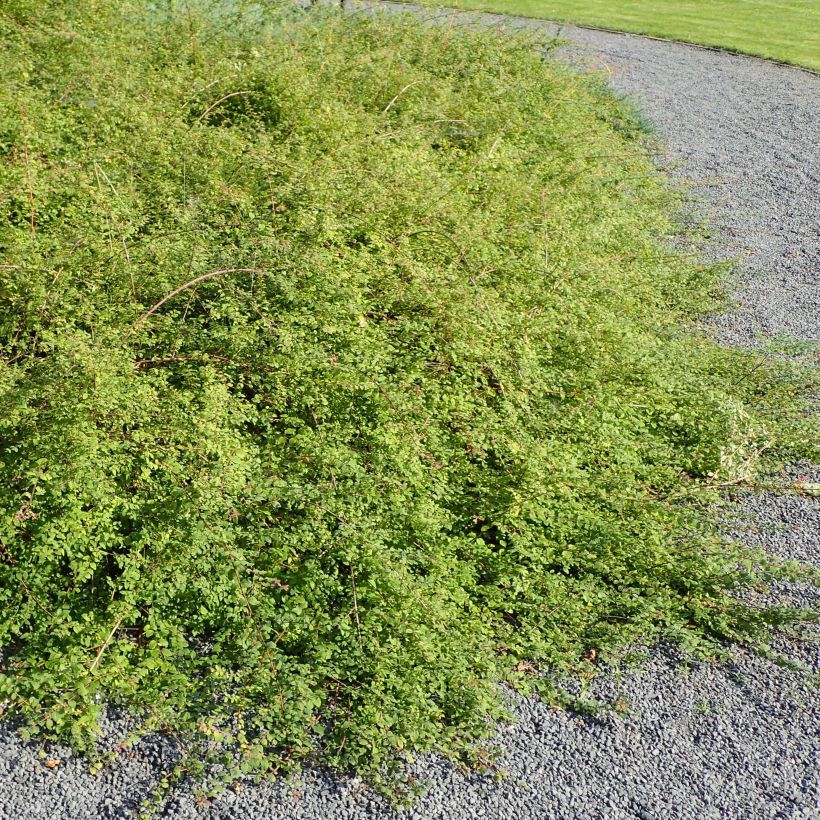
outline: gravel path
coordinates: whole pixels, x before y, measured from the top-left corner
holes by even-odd
[[[517,699],[513,705],[520,722],[500,730],[497,741],[503,750],[501,779],[461,774],[438,759],[416,763],[415,774],[432,787],[404,818],[613,818],[775,818],[786,820],[820,818],[820,699],[802,675],[737,650],[726,665],[689,664],[665,648],[647,651],[639,668],[597,682],[601,695],[617,695],[631,707],[626,718],[590,719],[552,711],[536,701]],[[763,337],[782,336],[813,342],[820,336],[820,147],[820,76],[762,61],[634,36],[563,27],[560,33],[572,43],[563,55],[608,69],[614,88],[637,99],[669,147],[665,163],[674,176],[688,184],[712,219],[714,237],[703,253],[714,258],[741,258],[734,288],[739,308],[714,323],[726,343],[755,346]],[[174,748],[166,737],[143,742],[131,755],[96,777],[88,774],[81,761],[67,757],[53,770],[37,762],[37,746],[22,743],[8,727],[0,723],[0,819],[127,818],[174,759]],[[174,796],[160,815],[166,818],[389,818],[397,816],[356,780],[342,782],[314,771],[299,784],[269,783],[229,792],[207,805],[186,791]],[[782,556],[820,564],[820,502],[793,493],[745,495],[738,508],[751,517],[734,528],[748,542]],[[820,674],[818,643],[794,644],[783,649]],[[789,586],[780,594],[802,604],[820,603],[816,589]],[[786,488],[798,475],[820,480],[818,469],[801,464],[782,480]],[[491,15],[463,15],[482,24],[496,21]],[[550,24],[506,20],[511,27]]]

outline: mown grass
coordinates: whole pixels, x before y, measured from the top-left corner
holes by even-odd
[[[311,760],[382,776],[420,749],[465,756],[501,714],[497,682],[548,692],[554,675],[588,676],[631,641],[666,638],[706,652],[726,639],[755,641],[790,613],[754,610],[735,593],[794,571],[724,541],[709,510],[723,486],[750,480],[767,453],[818,454],[801,434],[801,375],[754,353],[725,350],[694,331],[693,320],[717,299],[717,274],[669,250],[677,201],[649,160],[640,122],[599,84],[543,59],[533,40],[418,25],[414,18],[380,20],[243,3],[160,8],[140,2],[10,0],[0,13],[0,252],[0,699],[34,731],[89,747],[106,702],[142,715],[141,729],[166,728],[187,752],[179,772],[267,773]]]
[[[820,70],[820,5],[812,0],[630,0],[623,2],[617,0],[449,0],[445,2],[428,4],[520,15],[649,35],[736,51]]]

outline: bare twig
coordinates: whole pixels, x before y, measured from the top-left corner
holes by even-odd
[[[124,234],[118,222],[112,216],[112,223],[113,221],[120,237],[128,267],[130,280],[131,284],[132,298],[136,298],[135,282],[131,260]],[[118,200],[122,201],[120,196],[116,188],[110,178],[102,167],[95,161],[94,164],[95,168],[103,177],[111,189],[114,195]]]
[[[406,234],[407,238],[427,234],[438,236],[450,242],[458,252],[458,260],[463,263],[469,272],[475,276],[475,273],[467,258],[466,251],[459,245],[457,241],[444,231],[433,229],[420,229]],[[473,284],[476,284],[473,278]]]
[[[28,191],[30,207],[30,234],[34,235],[36,228],[36,220],[35,215],[36,211],[35,204],[35,199],[32,180],[30,155],[27,142],[23,141],[23,149],[25,161],[26,173],[26,179]]]
[[[351,565],[351,577],[352,587],[353,603],[354,607],[353,611],[357,630],[358,640],[360,644],[362,639],[357,596],[357,592],[355,578],[355,570]]]
[[[230,93],[217,100],[211,105],[198,117],[198,121],[200,121],[206,117],[211,111],[223,102],[230,98],[241,95],[250,95],[256,92],[249,90],[243,90]]]
[[[142,368],[149,368],[166,364],[181,362],[196,361],[204,359],[217,361],[221,363],[226,363],[233,364],[232,360],[222,356],[205,354],[196,356],[191,355],[179,356],[172,356],[148,359],[141,359],[134,362],[135,366]],[[246,365],[239,365],[242,367],[249,367]]]
[[[148,369],[154,367],[181,362],[204,361],[211,361],[232,366],[244,370],[261,370],[273,372],[278,369],[261,363],[252,363],[238,362],[228,357],[216,354],[201,353],[196,355],[181,355],[135,360],[134,365],[138,368],[143,368]]]
[[[238,588],[246,606],[249,618],[254,627],[264,653],[268,662],[268,666],[276,681],[279,688],[279,702],[280,710],[284,715],[285,709],[285,701],[277,666],[271,654],[267,641],[255,616],[252,606],[243,586],[236,559],[232,553],[228,551],[228,556],[233,565]]]
[[[89,674],[93,673],[97,666],[102,656],[120,625],[123,619],[123,615],[117,618],[111,631],[103,644],[100,648],[89,670]]]
[[[388,104],[385,108],[382,113],[386,114],[398,100],[402,94],[403,94],[412,87],[419,84],[421,81],[415,81],[408,84],[397,93]]]
[[[193,99],[194,98],[222,80],[223,78],[216,78],[203,87],[194,92],[189,99]]]
[[[223,269],[203,274],[183,284],[169,293],[143,314],[139,318],[132,326],[123,338],[123,341],[127,340],[141,325],[163,305],[175,296],[189,288],[209,279],[222,275],[241,272],[250,273],[258,273],[262,274],[266,272],[256,268],[234,268],[232,269]]]

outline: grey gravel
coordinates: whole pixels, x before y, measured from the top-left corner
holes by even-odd
[[[356,778],[340,779],[324,772],[308,771],[298,783],[246,784],[210,802],[197,799],[189,786],[175,792],[159,814],[165,818],[455,818],[652,818],[732,818],[802,820],[820,817],[820,699],[810,677],[734,648],[723,664],[696,663],[663,646],[641,651],[638,666],[605,675],[595,684],[593,696],[621,699],[629,708],[626,716],[589,717],[553,711],[535,700],[512,698],[518,722],[500,728],[496,741],[503,752],[497,777],[461,773],[440,759],[426,758],[413,765],[411,773],[430,788],[411,810],[398,815]],[[688,188],[710,220],[712,240],[700,251],[709,258],[739,260],[733,278],[737,308],[714,321],[715,330],[726,343],[751,346],[780,335],[804,342],[817,341],[820,324],[820,267],[818,263],[820,212],[820,76],[763,61],[638,37],[562,26],[566,58],[609,71],[613,88],[636,99],[669,148],[662,162]],[[38,745],[22,742],[8,724],[0,724],[0,819],[128,818],[177,757],[173,743],[165,736],[149,738],[97,776],[88,773],[86,764],[61,749],[48,749],[62,764],[50,770],[37,760]],[[780,556],[820,565],[820,502],[792,491],[795,479],[820,480],[818,468],[801,463],[782,476],[782,490],[740,496],[732,529],[745,542]],[[777,647],[814,674],[820,673],[820,645],[812,638],[781,640]],[[781,599],[804,605],[818,605],[818,590],[806,585],[782,585]],[[495,25],[500,21],[490,15],[461,15],[463,22]],[[109,727],[112,737],[125,732],[126,720],[112,715]],[[506,19],[508,26],[556,26]]]

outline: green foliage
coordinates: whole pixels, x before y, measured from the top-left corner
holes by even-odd
[[[820,70],[820,49],[816,46],[820,35],[820,8],[814,0],[677,0],[530,0],[414,0],[414,5],[446,6],[537,18],[641,34],[720,48]]]
[[[754,355],[723,350],[684,326],[710,303],[715,274],[674,256],[665,244],[674,200],[647,158],[638,122],[600,88],[542,59],[529,40],[282,7],[275,11],[239,4],[217,13],[195,5],[10,0],[0,15],[0,209],[0,588],[1,699],[38,729],[88,745],[104,702],[120,704],[208,748],[234,750],[231,772],[261,772],[309,759],[378,773],[415,749],[463,752],[501,713],[496,682],[532,683],[527,661],[557,672],[589,669],[589,649],[604,658],[630,641],[666,635],[690,646],[753,635],[780,614],[752,611],[732,593],[780,571],[721,539],[706,509],[721,484],[745,479],[786,422],[798,430],[800,378]]]

